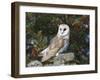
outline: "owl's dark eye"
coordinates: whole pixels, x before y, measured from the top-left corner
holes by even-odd
[[[63,31],[66,31],[66,29],[65,27]]]
[[[62,30],[60,27],[60,32]]]

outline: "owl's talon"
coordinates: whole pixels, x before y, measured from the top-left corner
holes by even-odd
[[[60,54],[58,53],[55,55],[58,56]]]

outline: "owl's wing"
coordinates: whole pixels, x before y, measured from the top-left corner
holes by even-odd
[[[58,38],[57,36],[53,38],[49,46],[49,50],[51,50],[57,48],[59,49],[63,47],[64,46],[64,42],[63,38]]]
[[[52,57],[56,55],[56,54],[59,50],[60,49],[64,46],[64,42],[63,38],[54,37],[52,41],[48,47],[48,51],[46,55],[44,57],[43,55],[42,62],[46,61]]]

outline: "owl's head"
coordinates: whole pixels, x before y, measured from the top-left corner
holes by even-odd
[[[59,26],[57,35],[60,37],[64,37],[69,36],[70,30],[68,25],[66,24],[60,24]]]

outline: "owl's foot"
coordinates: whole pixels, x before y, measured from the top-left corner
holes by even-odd
[[[60,53],[56,53],[56,56],[60,55],[58,54]]]

